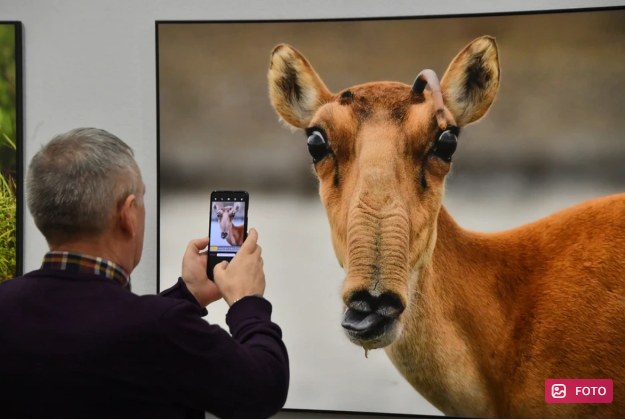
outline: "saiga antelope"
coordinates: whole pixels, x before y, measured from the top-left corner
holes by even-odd
[[[217,215],[219,225],[221,232],[221,238],[226,240],[231,246],[242,246],[244,239],[244,225],[235,226],[233,222],[236,213],[240,211],[240,204],[236,203],[232,206],[220,207],[217,203],[213,203],[213,210]]]
[[[335,255],[346,274],[341,293],[345,311],[342,324],[349,340],[367,350],[383,348],[395,367],[416,390],[446,415],[489,417],[625,417],[625,193],[592,200],[514,229],[497,233],[478,233],[461,228],[442,205],[445,181],[461,128],[482,119],[495,99],[500,83],[499,51],[494,38],[487,36],[476,39],[455,56],[441,80],[429,69],[420,73],[412,86],[393,82],[366,83],[332,94],[303,55],[284,43],[273,49],[268,77],[271,102],[281,118],[292,127],[304,130],[330,226]],[[615,398],[611,404],[549,404],[545,402],[545,379],[613,379]]]

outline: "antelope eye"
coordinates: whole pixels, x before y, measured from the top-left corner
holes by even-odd
[[[313,159],[313,163],[316,163],[323,159],[325,156],[329,154],[330,150],[325,139],[322,134],[318,131],[313,131],[308,138],[307,143],[309,153]]]
[[[438,157],[446,161],[451,161],[451,158],[455,151],[457,146],[457,136],[451,130],[445,130],[439,137],[434,144],[431,152]]]

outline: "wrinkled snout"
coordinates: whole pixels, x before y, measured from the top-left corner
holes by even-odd
[[[409,246],[407,213],[399,203],[394,202],[389,196],[389,200],[358,200],[350,213],[347,232],[347,273],[342,292],[343,301],[347,309],[342,320],[342,325],[350,341],[369,349],[384,347],[392,343],[401,331],[401,316],[409,302],[410,287],[408,263],[408,250]]]

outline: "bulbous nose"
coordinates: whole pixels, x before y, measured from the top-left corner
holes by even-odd
[[[383,335],[392,328],[405,308],[399,296],[392,292],[387,292],[377,296],[373,296],[369,291],[359,291],[352,294],[347,303],[348,308],[345,313],[341,325],[351,335],[360,339],[372,339]]]

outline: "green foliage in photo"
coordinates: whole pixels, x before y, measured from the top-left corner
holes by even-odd
[[[14,277],[16,270],[16,161],[17,154],[16,143],[16,122],[16,86],[15,31],[15,26],[8,24],[0,24],[0,282]]]

